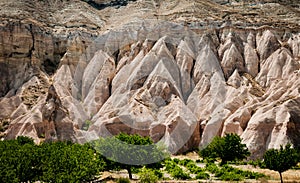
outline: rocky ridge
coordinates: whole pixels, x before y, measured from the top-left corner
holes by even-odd
[[[289,142],[299,145],[300,99],[300,70],[300,39],[297,8],[292,9],[294,14],[287,22],[287,15],[265,23],[263,18],[248,14],[241,18],[240,13],[251,5],[239,9],[239,4],[232,7],[228,5],[222,6],[209,1],[171,1],[137,1],[118,8],[108,7],[98,11],[87,3],[79,1],[52,4],[49,17],[44,16],[29,18],[32,10],[27,1],[20,1],[20,7],[7,17],[6,10],[2,10],[1,41],[0,68],[1,86],[0,113],[1,124],[5,123],[4,136],[9,139],[21,135],[33,137],[37,143],[42,141],[69,140],[82,143],[103,136],[114,135],[120,132],[135,133],[151,136],[156,142],[162,141],[172,153],[182,152],[195,147],[204,147],[214,136],[235,133],[240,134],[255,158],[260,157],[266,149],[273,148]],[[279,4],[267,4],[262,6],[285,7]],[[8,7],[13,4],[3,1],[1,3]],[[263,9],[250,9],[259,14]],[[241,20],[246,27],[240,28]],[[44,1],[51,4],[58,1]],[[124,15],[128,10],[132,10],[130,14]],[[20,17],[16,19],[14,12]],[[40,6],[41,11],[46,7]],[[277,24],[285,27],[278,28]]]

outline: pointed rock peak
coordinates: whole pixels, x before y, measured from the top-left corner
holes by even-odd
[[[221,63],[224,73],[225,77],[228,78],[233,72],[236,68],[240,70],[240,71],[244,71],[244,62],[243,58],[241,54],[235,45],[236,44],[232,44],[230,48],[225,52],[223,59]]]
[[[288,57],[291,57],[292,59],[292,54],[290,50],[284,47],[282,47],[275,52],[275,53],[282,54]]]
[[[283,47],[282,47],[278,49],[271,55],[270,56],[264,63],[268,62],[272,62],[278,60],[282,60],[293,59],[292,53],[287,48]]]
[[[195,54],[194,53],[186,41],[182,40],[181,41],[178,46],[178,49],[181,50],[190,56],[190,57],[195,58]]]
[[[256,42],[256,37],[252,31],[251,30],[247,37],[247,42],[251,47],[255,48]]]
[[[238,49],[235,44],[232,44],[228,51],[230,52],[228,53],[232,53],[229,55],[233,54],[237,54],[241,56],[241,54],[239,50]]]
[[[219,60],[218,59],[215,54],[210,47],[210,45],[206,45],[200,52],[198,57],[197,57],[194,69],[194,82],[197,83],[199,81],[203,74],[207,74],[212,75],[213,72],[222,72],[222,71]]]
[[[161,59],[153,71],[149,76],[145,83],[147,84],[145,84],[150,90],[152,89],[148,87],[154,87],[156,88],[160,86],[153,86],[155,85],[159,82],[166,82],[166,84],[170,84],[172,90],[175,90],[171,93],[178,95],[176,96],[180,96],[181,100],[183,98],[182,96],[180,78],[180,71],[176,63],[175,65],[172,60],[168,59]]]
[[[150,51],[154,44],[154,42],[147,39],[143,42],[142,47],[145,52],[146,53]]]
[[[212,36],[205,34],[207,35],[203,35],[200,39],[200,40],[197,45],[199,51],[201,51],[205,46],[209,45],[211,49],[215,52],[216,52],[216,46],[215,46],[211,37]]]
[[[107,62],[108,61],[109,63],[113,63],[113,65],[115,65],[115,61],[106,53],[101,50],[97,52],[96,52],[94,57],[93,58],[88,64],[83,73],[82,82],[82,98],[84,99],[87,95],[89,91],[91,86],[96,78],[99,74],[103,67]]]
[[[229,43],[240,44],[243,42],[240,37],[233,32],[230,32],[228,36],[229,37],[227,37],[225,42]]]
[[[245,46],[244,50],[245,66],[246,72],[248,72],[252,77],[256,77],[257,73],[258,75],[259,65],[259,59],[256,50],[248,43],[246,43]]]
[[[215,64],[219,65],[219,63],[218,59],[215,54],[211,48],[209,44],[204,47],[203,48],[200,52],[198,57],[197,58],[196,64],[200,64],[211,63],[215,65]]]
[[[162,57],[174,58],[172,54],[167,46],[165,41],[166,37],[165,35],[164,37],[163,37],[156,42],[151,51],[154,52],[155,52],[156,55]]]
[[[198,45],[207,43],[212,42],[212,38],[207,34],[203,34],[205,35],[201,35],[203,36],[201,37],[199,42]]]
[[[190,47],[192,51],[195,52],[195,44],[193,38],[189,37],[190,36],[185,36],[183,40],[186,42],[189,47],[189,49]]]
[[[210,80],[212,84],[214,84],[218,82],[225,82],[225,79],[223,73],[219,71],[215,71],[217,72],[214,72]]]
[[[219,55],[220,58],[223,59],[225,52],[232,47],[233,43],[234,44],[238,51],[238,52],[243,53],[244,51],[244,47],[242,39],[240,37],[236,36],[235,35],[234,33],[230,34],[229,32],[230,36],[226,37],[225,41],[220,47],[218,51]]]
[[[205,44],[207,45],[203,46],[201,50],[198,51],[200,51],[198,55],[200,55],[197,57],[200,57],[202,53],[203,54],[210,55],[210,54],[216,56],[216,55],[213,49],[210,44]]]
[[[261,37],[259,41],[257,46],[257,50],[260,56],[261,60],[265,60],[281,46],[276,36],[270,30],[266,30]],[[267,48],[269,49],[266,49]]]
[[[226,35],[225,33],[222,37],[222,40],[226,42],[227,41],[233,42],[237,39],[237,35],[235,33],[235,31],[234,33],[231,29],[230,32]]]
[[[234,88],[238,88],[242,85],[241,84],[242,79],[239,74],[238,70],[237,68],[229,78],[227,82],[227,84],[233,86]]]
[[[274,33],[272,31],[268,30],[266,30],[265,32],[264,30],[262,37],[275,37]]]

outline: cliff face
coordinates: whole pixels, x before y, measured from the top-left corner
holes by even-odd
[[[151,136],[156,142],[162,141],[172,153],[182,152],[194,147],[202,147],[209,143],[214,136],[229,133],[236,133],[242,136],[243,140],[253,154],[253,158],[261,156],[266,149],[278,147],[289,142],[298,145],[300,138],[299,126],[300,118],[300,36],[297,21],[297,9],[290,7],[295,16],[288,19],[284,16],[276,20],[269,21],[270,26],[260,27],[266,20],[256,17],[247,19],[247,27],[241,27],[239,20],[239,13],[249,6],[233,7],[217,5],[209,1],[180,2],[159,1],[151,3],[142,1],[132,2],[117,9],[108,6],[100,10],[95,9],[87,3],[79,1],[73,3],[46,1],[53,8],[49,10],[51,17],[40,16],[34,19],[30,15],[31,7],[23,0],[19,8],[20,15],[19,19],[12,13],[8,15],[2,10],[0,65],[0,120],[4,137],[8,139],[21,135],[33,137],[37,143],[42,141],[67,140],[83,143],[101,136],[115,135],[120,132],[135,133]],[[287,21],[286,26],[279,28],[274,26]],[[210,14],[212,18],[203,19],[205,13]],[[10,3],[2,1],[6,6],[10,7]],[[42,5],[34,8],[44,10]],[[221,18],[230,16],[230,21]],[[284,5],[272,4],[278,8]],[[43,15],[42,11],[33,11]],[[154,18],[145,20],[145,16]],[[137,7],[144,7],[139,11]],[[259,10],[252,10],[259,14]]]

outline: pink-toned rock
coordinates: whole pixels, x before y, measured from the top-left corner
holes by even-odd
[[[247,43],[245,46],[244,50],[245,66],[245,71],[249,73],[252,77],[256,77],[259,71],[259,59],[255,50],[254,47],[250,46],[252,45]]]
[[[84,100],[84,105],[88,114],[93,115],[97,113],[101,107],[106,101],[109,98],[111,90],[110,86],[112,80],[115,75],[115,63],[113,59],[109,58],[105,58],[105,60],[95,60],[95,63],[91,62],[90,62],[85,71],[85,73],[89,73],[88,76],[83,75],[85,76],[82,77],[92,79],[93,84],[89,87],[88,93]],[[92,78],[90,69],[93,68],[95,69],[97,67],[94,65],[100,65],[100,66],[99,70],[94,74],[99,74],[94,78]],[[82,86],[85,87],[85,85]]]
[[[194,64],[195,53],[191,49],[186,41],[181,41],[179,45],[178,44],[178,48],[176,56],[176,61],[180,69],[181,79],[183,81],[181,85],[182,85],[182,90],[184,101],[186,101],[191,92],[194,87],[195,86],[191,77],[191,74]]]
[[[260,72],[257,76],[257,80],[263,87],[267,87],[277,80],[286,78],[295,71],[300,69],[298,68],[300,68],[299,62],[298,62],[292,58],[290,51],[285,48],[280,48],[282,49],[279,49],[271,55],[268,59],[261,63],[261,67],[260,65],[261,70]]]
[[[257,51],[260,57],[261,61],[265,60],[274,52],[279,48],[280,48],[280,44],[278,40],[274,34],[269,30],[265,30],[267,31],[264,31],[261,37],[257,43]]]
[[[273,30],[252,29],[246,30],[225,27],[212,33],[192,31],[185,34],[186,27],[180,28],[166,22],[162,26],[144,25],[139,28],[137,21],[132,28],[128,27],[114,31],[107,30],[88,47],[84,43],[79,44],[86,39],[73,37],[67,45],[72,45],[64,55],[54,74],[45,73],[42,69],[21,65],[15,57],[12,65],[25,70],[26,74],[18,74],[14,77],[18,80],[6,95],[0,99],[1,119],[9,117],[11,122],[6,131],[6,138],[10,139],[22,135],[30,136],[38,143],[42,141],[71,140],[75,142],[84,143],[102,136],[116,135],[121,132],[150,136],[156,142],[162,141],[172,153],[182,152],[195,147],[205,147],[216,136],[222,136],[228,133],[240,134],[252,153],[252,158],[261,157],[265,150],[291,142],[295,145],[299,144],[299,107],[300,85],[297,34],[292,33],[283,35]],[[25,83],[18,79],[24,76],[28,77]],[[38,62],[35,52],[32,61]],[[291,37],[285,45],[286,37]],[[158,29],[151,31],[151,26]],[[20,59],[22,63],[27,61]]]
[[[294,57],[298,57],[299,60],[300,56],[300,35],[299,33],[295,35],[288,40],[288,43],[292,51]]]
[[[193,79],[196,85],[202,77],[207,75],[208,76],[212,76],[213,73],[217,72],[221,73],[222,71],[221,66],[220,68],[220,63],[218,59],[213,51],[210,47],[211,46],[207,45],[199,52],[199,55],[196,60],[193,73]]]
[[[229,49],[225,51],[221,64],[225,77],[225,78],[229,78],[229,77],[234,71],[236,68],[239,72],[243,72],[245,70],[244,65],[245,65],[244,62],[243,58],[241,54],[237,48],[233,43]]]

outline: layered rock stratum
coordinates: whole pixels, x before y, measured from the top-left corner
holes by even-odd
[[[221,136],[227,133],[238,133],[252,153],[252,158],[261,157],[265,150],[279,147],[283,144],[291,143],[298,147],[300,141],[300,6],[298,1],[280,4],[273,1],[263,3],[249,1],[218,4],[212,1],[167,0],[163,1],[154,0],[122,1],[69,1],[65,0],[31,1],[11,1],[1,0],[0,51],[0,119],[2,138],[11,139],[21,135],[30,136],[38,143],[44,141],[67,140],[82,143],[104,136],[116,135],[121,132],[149,136],[156,142],[163,142],[172,153],[180,153],[193,148],[204,147],[216,136]]]

